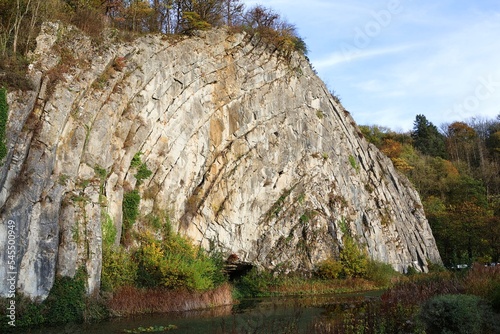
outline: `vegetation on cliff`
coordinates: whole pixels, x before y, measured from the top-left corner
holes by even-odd
[[[8,117],[8,110],[9,108],[7,103],[7,99],[6,95],[7,93],[6,88],[0,87],[0,165],[2,164],[2,160],[6,157],[7,153],[6,140],[6,128]]]
[[[95,43],[101,43],[104,30],[110,28],[111,34],[129,40],[140,34],[148,33],[179,34],[193,34],[198,30],[205,30],[214,27],[227,26],[238,31],[243,30],[274,45],[286,55],[294,51],[306,53],[307,49],[303,39],[298,36],[295,26],[285,21],[272,9],[257,5],[247,10],[241,0],[203,0],[199,1],[185,0],[126,1],[122,0],[91,1],[85,0],[8,0],[0,2],[0,84],[13,89],[27,90],[33,88],[25,76],[29,61],[29,51],[33,49],[42,23],[48,21],[58,21],[76,26],[85,33],[93,38]]]

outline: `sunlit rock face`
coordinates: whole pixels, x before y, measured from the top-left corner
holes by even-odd
[[[390,160],[364,139],[350,115],[327,90],[304,56],[298,54],[284,55],[254,36],[230,33],[222,29],[200,33],[195,37],[168,38],[160,35],[145,36],[128,43],[105,43],[96,46],[76,30],[47,23],[40,34],[31,75],[37,86],[34,92],[9,94],[10,113],[7,134],[8,155],[1,169],[1,194],[0,252],[3,263],[0,269],[0,292],[8,294],[7,220],[15,221],[17,230],[17,288],[33,298],[48,296],[56,274],[72,276],[81,265],[87,268],[89,293],[97,291],[100,283],[103,220],[110,218],[119,232],[122,228],[122,203],[124,194],[134,189],[139,189],[141,217],[168,214],[176,229],[207,249],[210,245],[255,265],[280,271],[312,270],[319,261],[338,254],[343,244],[343,235],[349,233],[374,259],[390,263],[400,272],[411,266],[426,272],[428,263],[441,261],[418,195],[408,181],[395,170]],[[131,162],[137,151],[153,174],[138,186]],[[133,226],[140,230],[143,219]]]

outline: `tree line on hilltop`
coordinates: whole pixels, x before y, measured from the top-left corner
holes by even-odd
[[[307,52],[305,43],[298,35],[295,26],[285,21],[272,9],[259,5],[246,9],[242,0],[2,0],[0,4],[0,86],[12,86],[17,89],[22,89],[27,87],[18,87],[8,78],[13,72],[19,75],[25,70],[28,63],[26,56],[35,47],[35,39],[43,22],[56,20],[76,26],[88,35],[97,39],[106,28],[114,28],[130,37],[143,33],[190,34],[197,30],[205,30],[213,27],[228,26],[237,30],[244,30],[260,36],[280,50],[288,53],[292,51]]]
[[[411,132],[398,133],[384,127],[376,126],[360,126],[361,130],[367,139],[374,144],[391,159],[397,169],[408,177],[420,193],[423,205],[445,265],[449,266],[477,261],[485,263],[500,261],[500,114],[494,119],[473,118],[464,122],[458,121],[441,125],[440,129],[426,119],[425,115],[417,115]]]

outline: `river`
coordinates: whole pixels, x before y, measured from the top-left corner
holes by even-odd
[[[228,333],[235,334],[246,333],[263,334],[286,333],[309,333],[315,321],[327,315],[332,317],[332,310],[340,311],[344,307],[350,307],[360,301],[370,298],[379,298],[381,291],[352,294],[342,294],[298,297],[273,297],[243,300],[237,305],[213,308],[209,310],[141,316],[122,318],[116,318],[93,324],[68,324],[63,326],[38,328],[20,331],[19,333],[46,334],[111,334],[126,333],[126,330],[131,330],[150,327],[174,325],[176,329],[160,333],[185,334],[224,334]]]

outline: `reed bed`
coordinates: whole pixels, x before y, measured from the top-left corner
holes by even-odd
[[[107,302],[107,306],[112,314],[118,316],[125,316],[137,314],[177,312],[211,308],[220,306],[233,304],[231,285],[224,284],[215,289],[203,292],[195,292],[187,290],[169,290],[157,288],[151,289],[142,289],[130,286],[119,288]]]

